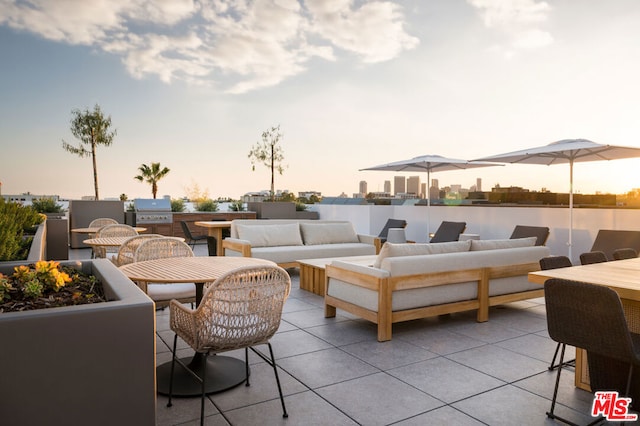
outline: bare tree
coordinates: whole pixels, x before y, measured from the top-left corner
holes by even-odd
[[[253,170],[255,171],[255,167],[256,163],[261,163],[270,169],[271,173],[271,184],[270,189],[271,201],[275,201],[275,191],[274,178],[276,170],[281,176],[285,167],[281,164],[284,159],[283,150],[279,143],[283,136],[280,132],[280,125],[276,127],[272,127],[262,133],[262,141],[255,144],[252,148],[248,156],[251,160]]]
[[[109,131],[111,124],[111,116],[105,117],[102,112],[98,104],[96,104],[93,111],[76,109],[72,111],[71,130],[73,136],[80,140],[80,146],[72,146],[63,140],[63,148],[67,151],[83,158],[88,156],[92,156],[95,194],[95,199],[99,200],[98,179],[96,153],[96,149],[98,145],[110,146],[117,130]]]

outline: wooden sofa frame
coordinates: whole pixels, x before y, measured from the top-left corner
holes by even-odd
[[[489,318],[489,307],[511,302],[545,296],[543,288],[501,295],[489,296],[489,281],[494,279],[525,275],[531,272],[540,270],[540,265],[536,262],[504,266],[472,269],[380,278],[330,265],[326,266],[325,318],[335,317],[338,308],[377,324],[377,339],[381,342],[391,340],[392,332],[392,324],[400,322],[477,309],[477,322],[486,322]],[[394,291],[398,291],[469,282],[476,281],[478,298],[444,304],[392,312],[392,299]],[[378,312],[373,311],[329,295],[330,278],[332,278],[378,292]]]

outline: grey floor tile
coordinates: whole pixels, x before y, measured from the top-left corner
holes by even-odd
[[[301,299],[293,298],[288,298],[285,303],[283,310],[283,314],[300,311],[305,311],[313,309],[319,309],[313,304],[308,303]]]
[[[507,382],[511,382],[531,376],[545,370],[549,364],[496,346],[490,345],[486,345],[481,347],[471,349],[449,355],[447,357],[462,364]]]
[[[167,408],[168,397],[159,394],[157,397],[156,422],[157,426],[168,425],[175,425],[197,420],[199,423],[200,415],[200,408],[201,400],[199,397],[191,398],[172,398],[172,406]],[[210,416],[219,412],[208,398],[205,398],[205,416]],[[219,424],[226,424],[224,423],[216,423]]]
[[[278,333],[273,336],[271,341],[275,354],[277,360],[292,356],[321,350],[333,347],[328,343],[304,331],[298,329],[290,331]]]
[[[317,390],[318,393],[358,423],[364,425],[386,425],[412,417],[443,405],[443,403],[385,373],[379,373],[325,387]]]
[[[312,389],[345,381],[354,378],[372,374],[379,372],[376,368],[345,352],[335,348],[331,348],[325,350],[313,352],[283,359],[278,362],[282,368],[294,377]]]
[[[396,336],[398,338],[440,355],[445,355],[485,345],[486,343],[476,339],[443,329],[435,327],[431,327],[424,330],[409,332],[405,332]]]
[[[419,347],[398,339],[392,339],[391,341],[383,342],[379,342],[376,340],[369,340],[362,342],[341,346],[341,349],[374,366],[382,370],[386,370],[415,363],[436,357],[438,355]]]
[[[233,425],[296,426],[354,426],[358,424],[315,393],[309,391],[285,397],[285,403],[288,415],[286,419],[282,417],[282,410],[279,399],[227,412],[225,414]]]
[[[593,401],[593,394],[575,387],[574,381],[575,375],[573,369],[563,369],[558,393],[557,402],[580,412],[587,414],[591,408]],[[513,383],[514,386],[518,387],[540,396],[549,400],[549,408],[552,398],[557,376],[557,370],[542,372],[536,375]]]
[[[529,356],[540,360],[546,362],[550,365],[557,345],[558,344],[547,337],[540,336],[537,334],[528,334],[523,336],[496,343],[496,346],[504,348],[514,352]],[[575,359],[575,348],[567,346],[565,353],[565,360]],[[559,352],[556,361],[558,362],[560,354]]]
[[[313,308],[305,310],[283,313],[282,319],[300,328],[307,328],[327,324],[333,324],[337,322],[345,321],[348,319],[338,315],[333,318],[324,318],[324,308],[314,307]]]
[[[450,360],[442,357],[432,359],[387,371],[386,372],[440,400],[450,403],[505,385],[505,382]]]
[[[481,322],[483,323],[473,322],[466,322],[451,326],[448,330],[479,340],[488,343],[494,343],[514,338],[526,334],[524,331],[509,327],[496,321]]]
[[[479,426],[485,424],[464,413],[449,406],[444,406],[439,408],[394,424],[394,426],[423,426],[427,425],[436,426]]]
[[[363,341],[377,341],[377,330],[374,325],[366,321],[357,321],[350,320],[346,321],[335,322],[331,324],[309,328],[306,331],[330,343],[335,346],[340,346]]]

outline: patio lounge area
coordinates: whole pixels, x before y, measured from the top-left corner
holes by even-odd
[[[335,318],[324,318],[323,298],[299,288],[298,269],[288,269],[292,279],[292,291],[285,305],[280,329],[272,340],[289,415],[288,419],[283,419],[274,376],[269,366],[251,353],[251,387],[241,385],[228,391],[207,396],[205,424],[212,425],[454,425],[543,425],[558,424],[544,416],[549,409],[557,372],[547,371],[556,345],[547,335],[544,300],[538,299],[491,308],[490,322],[477,323],[473,311],[394,325],[394,339],[380,344],[376,339],[376,328],[373,324],[340,311]],[[592,394],[575,388],[573,369],[564,369],[556,413],[582,425],[594,420],[590,415]],[[156,425],[198,424],[200,398],[174,398],[173,407],[166,407],[167,397],[157,395]],[[169,327],[169,313],[166,309],[156,312],[156,361],[158,365],[170,361],[173,333]],[[90,258],[90,249],[70,250],[70,259]],[[179,357],[189,356],[191,351],[185,343],[179,344]],[[207,256],[207,245],[196,245],[197,256]],[[235,351],[227,354],[243,360],[244,351]],[[572,349],[567,351],[566,360],[574,357]]]

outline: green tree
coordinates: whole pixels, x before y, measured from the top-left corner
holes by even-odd
[[[95,199],[99,200],[98,179],[96,153],[96,149],[98,145],[110,146],[116,133],[116,130],[110,131],[111,123],[111,116],[104,117],[99,105],[96,104],[93,111],[76,109],[72,111],[71,130],[73,136],[80,140],[80,146],[74,146],[68,143],[63,140],[63,148],[70,153],[78,155],[82,158],[92,156],[95,194]]]
[[[272,127],[262,133],[262,141],[255,144],[252,148],[248,156],[252,164],[252,170],[255,170],[256,163],[261,163],[270,169],[271,173],[271,184],[270,189],[271,201],[275,201],[275,193],[274,178],[276,170],[281,176],[285,167],[281,164],[284,159],[283,149],[279,144],[283,136],[280,132],[280,125],[276,127]]]
[[[158,181],[169,173],[170,169],[166,167],[162,168],[161,167],[160,163],[151,163],[151,167],[143,163],[138,169],[140,171],[140,175],[133,177],[141,182],[148,182],[151,186],[153,197],[155,199],[157,195],[158,186],[157,185]]]

